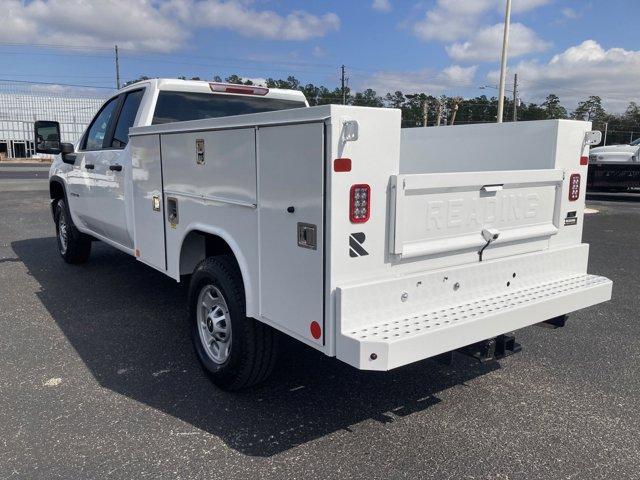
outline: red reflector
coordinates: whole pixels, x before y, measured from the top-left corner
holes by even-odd
[[[236,94],[259,95],[264,96],[269,92],[269,88],[246,85],[225,84],[219,83],[209,83],[210,88],[213,92],[232,93]]]
[[[350,172],[352,166],[351,159],[347,158],[339,158],[334,160],[334,171],[337,172]]]
[[[314,339],[320,339],[322,334],[320,324],[316,321],[312,321],[310,325],[310,330],[311,334]]]
[[[580,174],[571,174],[569,182],[569,195],[568,197],[570,201],[574,201],[579,198],[580,188]]]
[[[365,223],[370,217],[370,186],[366,184],[356,184],[351,187],[350,192],[350,202],[349,211],[350,221],[353,223]]]
[[[588,165],[589,159],[589,157],[587,156],[581,156],[580,161],[580,165]]]

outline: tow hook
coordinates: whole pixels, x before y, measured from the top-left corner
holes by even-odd
[[[493,338],[472,344],[457,350],[458,352],[471,357],[481,362],[486,362],[503,358],[518,352],[522,349],[521,345],[515,341],[515,336],[512,334],[504,334]]]

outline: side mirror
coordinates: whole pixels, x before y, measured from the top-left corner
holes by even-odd
[[[60,151],[63,162],[69,164],[74,164],[76,159],[76,155],[74,152],[74,145],[71,143],[60,143]]]
[[[36,121],[34,124],[35,149],[37,153],[41,153],[55,155],[61,153],[60,126],[58,122],[52,121]]]

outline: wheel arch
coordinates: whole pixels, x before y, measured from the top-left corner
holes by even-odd
[[[55,201],[58,200],[63,199],[68,202],[67,198],[66,187],[63,180],[60,177],[54,176],[50,178],[49,185],[49,190],[51,202],[51,207],[52,215],[56,214],[55,213]]]
[[[239,245],[228,232],[207,225],[190,225],[182,239],[177,260],[176,271],[181,275],[187,275],[191,274],[199,262],[208,257],[217,255],[228,254],[233,255],[241,274],[245,292],[246,312],[252,310],[254,299],[251,275],[247,259]]]
[[[66,188],[63,180],[59,177],[55,176],[50,178],[49,185],[49,191],[51,200],[56,200],[62,198],[64,199],[66,196]]]

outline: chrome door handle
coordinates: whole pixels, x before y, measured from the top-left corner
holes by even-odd
[[[497,192],[503,189],[503,185],[501,184],[493,184],[491,185],[486,185],[482,186],[480,190],[484,192],[490,192],[492,193]]]

